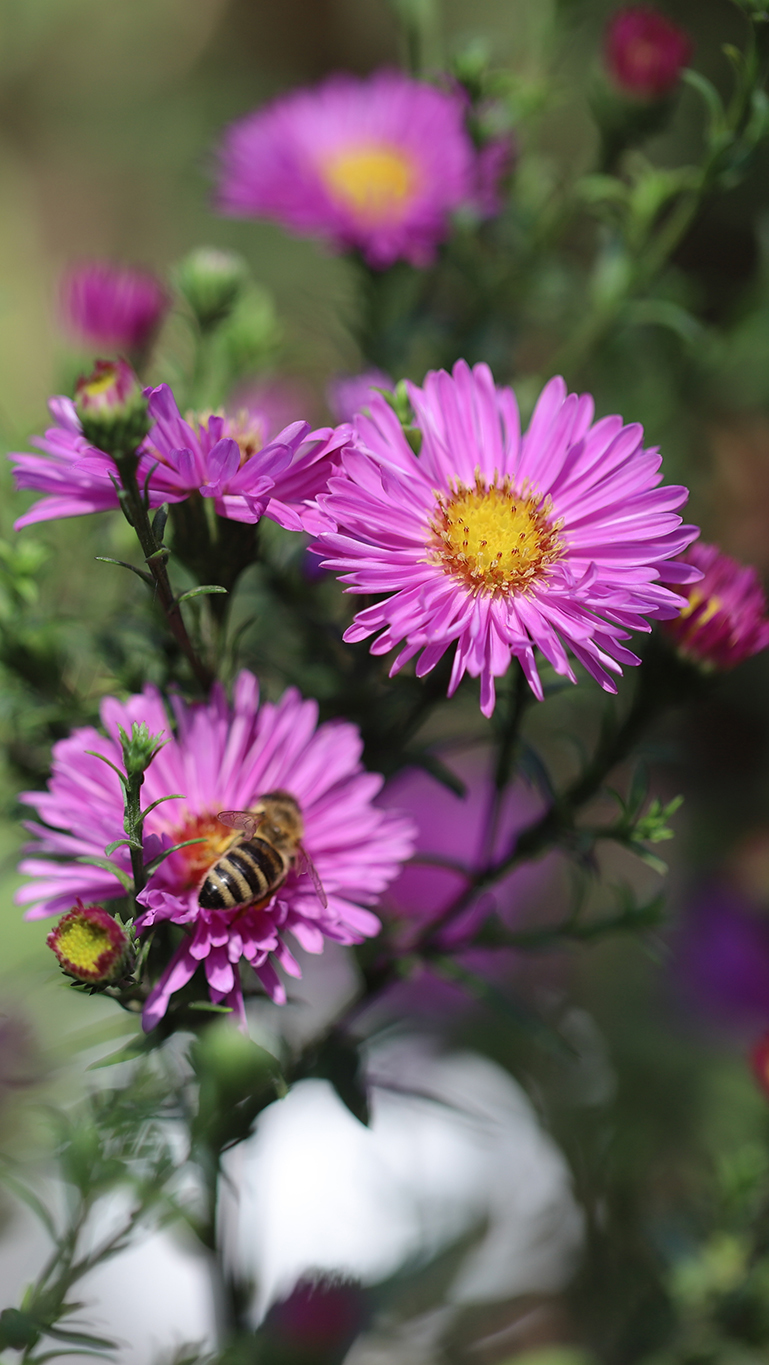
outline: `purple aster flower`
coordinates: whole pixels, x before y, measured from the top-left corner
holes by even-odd
[[[145,823],[145,851],[148,863],[162,849],[190,839],[205,839],[169,856],[152,875],[139,900],[145,909],[137,922],[139,931],[163,919],[184,927],[184,941],[153,990],[144,1009],[144,1028],[151,1029],[165,1013],[170,997],[203,965],[212,999],[243,1012],[237,963],[246,958],[275,1002],[286,998],[274,961],[295,977],[301,974],[284,938],[289,931],[307,952],[321,953],[326,937],[348,945],[378,933],[379,921],[370,909],[412,850],[410,821],[372,805],[383,779],[362,769],[362,742],[355,726],[336,720],[317,726],[318,705],[290,689],[277,704],[259,704],[257,680],[246,671],[237,678],[232,707],[218,685],[208,703],[191,705],[174,699],[175,732],[147,770],[143,792],[145,805],[176,792],[184,794],[153,809]],[[75,861],[81,856],[102,858],[106,846],[121,835],[124,799],[118,778],[109,766],[87,752],[94,750],[121,767],[120,727],[130,734],[132,722],[145,723],[153,735],[172,728],[158,691],[150,686],[124,703],[108,697],[101,707],[106,737],[91,727],[80,728],[54,746],[52,776],[47,790],[28,792],[21,798],[45,821],[28,826],[38,839],[19,869],[33,879],[17,895],[31,919],[68,911],[78,898],[91,904],[122,896],[120,881],[107,870]],[[232,831],[218,820],[217,811],[251,809],[264,792],[287,791],[297,801],[304,826],[303,844],[321,879],[327,903],[322,902],[310,877],[293,870],[268,902],[217,910],[202,909],[198,899],[203,880],[234,839]],[[129,871],[125,848],[117,850],[114,860]]]
[[[545,811],[543,799],[522,779],[504,791],[497,810],[493,752],[489,747],[473,746],[457,752],[443,751],[441,758],[466,787],[461,797],[420,769],[406,769],[389,780],[378,803],[409,815],[417,830],[414,855],[388,889],[382,908],[404,922],[404,933],[419,932],[445,916],[468,891],[472,875],[511,852],[521,830]],[[552,856],[532,863],[522,864],[493,886],[475,895],[446,929],[445,944],[454,946],[469,942],[480,922],[496,912],[509,924],[516,923],[524,906],[528,915],[550,879]]]
[[[682,69],[690,59],[693,45],[689,34],[650,5],[638,4],[620,8],[610,19],[605,36],[605,61],[612,79],[621,92],[632,99],[648,102],[662,99],[671,94],[678,84]]]
[[[380,630],[371,651],[382,655],[403,642],[391,673],[419,653],[417,676],[430,672],[453,643],[456,647],[448,695],[454,692],[465,672],[481,679],[481,710],[490,716],[495,704],[495,678],[505,673],[512,657],[517,657],[537,698],[544,695],[533,652],[537,647],[556,672],[576,682],[567,649],[607,691],[614,692],[621,665],[640,662],[624,644],[630,630],[649,630],[646,618],[676,616],[684,600],[659,580],[664,565],[667,583],[689,583],[700,575],[694,565],[666,562],[683,551],[698,534],[675,513],[688,496],[684,487],[660,487],[660,453],[642,448],[643,429],[612,415],[594,423],[591,396],[568,395],[562,378],[551,379],[540,396],[527,432],[522,438],[515,395],[510,388],[496,389],[489,367],[459,361],[452,372],[428,373],[424,387],[407,386],[423,441],[418,458],[407,441],[395,414],[382,397],[371,398],[369,415],[355,418],[353,443],[342,455],[342,470],[318,501],[333,525],[318,538],[317,549],[325,553],[325,567],[341,572],[351,592],[387,595],[356,616],[344,639],[357,642]]]
[[[350,422],[356,414],[368,405],[371,397],[375,395],[378,389],[392,390],[395,386],[389,376],[379,369],[373,368],[356,375],[338,375],[330,383],[327,390],[327,399],[330,411],[338,422]]]
[[[153,274],[104,262],[90,261],[73,267],[64,276],[61,287],[60,307],[62,319],[69,331],[95,349],[111,352],[139,353],[145,350],[170,306],[170,297],[162,284]]]
[[[769,919],[743,892],[725,880],[715,880],[691,897],[675,937],[671,977],[679,993],[705,1017],[739,1027],[753,1027],[769,1019]]]
[[[324,489],[346,432],[323,428],[311,433],[306,422],[295,422],[266,441],[261,415],[241,414],[235,417],[211,414],[183,419],[168,385],[145,391],[153,424],[142,450],[137,471],[140,487],[147,486],[151,505],[179,502],[196,493],[215,500],[216,512],[230,519],[255,523],[264,514],[288,529],[315,531],[319,524],[316,511],[304,503]],[[46,495],[15,523],[16,530],[36,522],[117,508],[116,469],[112,457],[86,442],[74,404],[62,396],[48,404],[56,425],[31,442],[43,453],[11,453],[16,488],[33,489]]]
[[[664,632],[676,645],[681,656],[707,669],[728,670],[769,646],[769,621],[766,597],[755,568],[741,564],[712,545],[698,541],[685,553],[684,561],[698,569],[703,577],[686,589],[687,601],[678,618],[665,623]]]
[[[450,213],[473,200],[476,176],[475,151],[465,127],[463,103],[453,94],[422,83],[396,71],[381,70],[366,78],[333,74],[314,89],[291,92],[230,126],[223,143],[218,201],[223,213],[272,219],[297,234],[322,236],[339,250],[358,249],[371,267],[385,269],[401,258],[420,268],[432,262],[438,245],[448,236]]]

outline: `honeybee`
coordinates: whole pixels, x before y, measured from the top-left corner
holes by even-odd
[[[327,898],[316,869],[302,842],[304,827],[299,807],[295,799],[285,791],[273,791],[262,796],[253,810],[220,811],[217,818],[225,826],[242,832],[243,837],[234,841],[223,855],[209,870],[199,892],[198,903],[202,909],[240,909],[265,905],[282,885],[292,869],[309,875],[323,907],[327,906]]]

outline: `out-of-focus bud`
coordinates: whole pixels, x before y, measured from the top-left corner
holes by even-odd
[[[124,927],[99,905],[86,906],[78,899],[76,906],[61,918],[57,926],[48,934],[46,942],[55,954],[64,972],[78,981],[92,985],[107,985],[129,975],[134,963],[134,955],[129,936]]]
[[[620,9],[612,16],[606,28],[604,53],[607,70],[614,85],[627,98],[643,102],[658,101],[672,94],[678,85],[682,69],[690,59],[693,45],[688,33],[649,5],[631,5]]]
[[[66,329],[80,340],[100,350],[121,352],[137,355],[145,351],[168,310],[170,299],[161,281],[149,273],[104,262],[95,261],[73,266],[63,277],[60,295],[60,313]]]
[[[248,266],[243,258],[236,254],[211,248],[200,248],[190,253],[177,267],[175,277],[178,289],[188,304],[202,331],[209,331],[228,317],[241,296],[249,278]]]
[[[135,452],[150,429],[147,405],[139,380],[130,365],[120,358],[115,361],[98,360],[91,375],[79,378],[76,386],[75,403],[84,435],[89,442],[117,459]]]
[[[383,389],[390,391],[394,389],[394,385],[389,376],[379,369],[373,368],[356,375],[338,375],[329,382],[326,395],[329,408],[335,420],[340,423],[351,421],[355,414],[366,408],[377,391]]]
[[[122,727],[118,727],[126,773],[130,777],[144,773],[160,749],[168,742],[163,733],[152,735],[145,723],[133,722],[130,737]]]
[[[702,571],[703,578],[681,590],[689,600],[678,617],[662,623],[663,633],[674,643],[681,657],[707,671],[730,669],[769,646],[769,622],[766,598],[755,569],[740,564],[715,546],[697,541],[681,559]]]
[[[759,1038],[751,1050],[750,1057],[751,1068],[758,1083],[765,1095],[769,1098],[769,1031]]]
[[[371,1314],[370,1296],[357,1282],[321,1278],[317,1280],[300,1280],[286,1298],[272,1305],[260,1329],[260,1338],[268,1347],[267,1356],[273,1358],[278,1357],[292,1365],[303,1365],[304,1361],[326,1365],[327,1361],[341,1361],[357,1337],[367,1327]]]

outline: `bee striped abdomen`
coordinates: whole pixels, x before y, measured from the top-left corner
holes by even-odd
[[[274,846],[261,838],[255,837],[234,846],[211,868],[200,890],[198,900],[200,906],[205,909],[228,909],[269,898],[284,881],[288,871],[288,864]]]

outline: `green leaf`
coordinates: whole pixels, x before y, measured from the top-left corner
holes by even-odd
[[[154,1045],[149,1041],[147,1036],[140,1034],[130,1040],[126,1045],[104,1058],[99,1059],[88,1066],[87,1071],[100,1069],[132,1060],[152,1050]]]
[[[427,751],[412,751],[406,750],[403,755],[404,765],[412,765],[420,768],[427,772],[461,799],[465,797],[467,793],[466,785],[443,761],[434,754]]]
[[[358,1046],[353,1040],[338,1032],[332,1032],[323,1040],[312,1058],[306,1075],[321,1078],[330,1082],[342,1102],[354,1117],[367,1126],[370,1120],[369,1102],[364,1072]]]
[[[110,859],[87,855],[78,855],[75,860],[80,863],[99,867],[113,874],[124,888],[129,895],[133,889],[133,882],[131,877],[121,868],[114,863]]]
[[[216,585],[202,585],[186,591],[180,595],[176,600],[180,603],[195,598],[202,595],[221,594],[228,594],[228,589],[222,586]]]
[[[194,1001],[189,1004],[188,1008],[192,1010],[220,1014],[229,1014],[233,1013],[232,1008],[208,1001]]]
[[[104,854],[108,858],[121,846],[135,847],[132,841],[126,837],[124,837],[111,843],[105,847]]]
[[[140,812],[142,820],[153,810],[162,803],[171,800],[186,799],[185,794],[174,794],[158,798]]]
[[[172,846],[162,852],[145,865],[145,870],[148,874],[154,872],[162,863],[166,858],[175,852],[188,846],[208,842],[204,836],[187,840]]]
[[[34,1346],[40,1336],[41,1326],[32,1316],[15,1308],[5,1308],[0,1314],[0,1349],[7,1349],[21,1350]]]
[[[117,1343],[108,1338],[98,1337],[89,1333],[64,1329],[53,1326],[46,1326],[44,1330],[47,1335],[70,1345],[89,1347],[101,1350],[113,1351],[117,1349]]]
[[[113,564],[128,569],[143,580],[146,585],[154,588],[154,581],[151,575],[136,566],[124,561],[110,557],[104,556],[96,556],[95,561]]]
[[[89,756],[93,756],[99,759],[109,766],[116,773],[124,788],[127,787],[127,779],[125,774],[110,760],[105,756],[95,751],[85,751]]]
[[[720,95],[712,83],[698,71],[686,67],[682,73],[682,79],[701,96],[707,108],[710,117],[711,127],[711,133],[722,132],[725,127],[725,111]]]
[[[17,1179],[9,1170],[0,1168],[0,1180],[14,1195],[31,1209],[46,1229],[52,1240],[56,1242],[58,1238],[58,1233],[53,1219],[49,1211],[35,1193],[24,1181]]]

